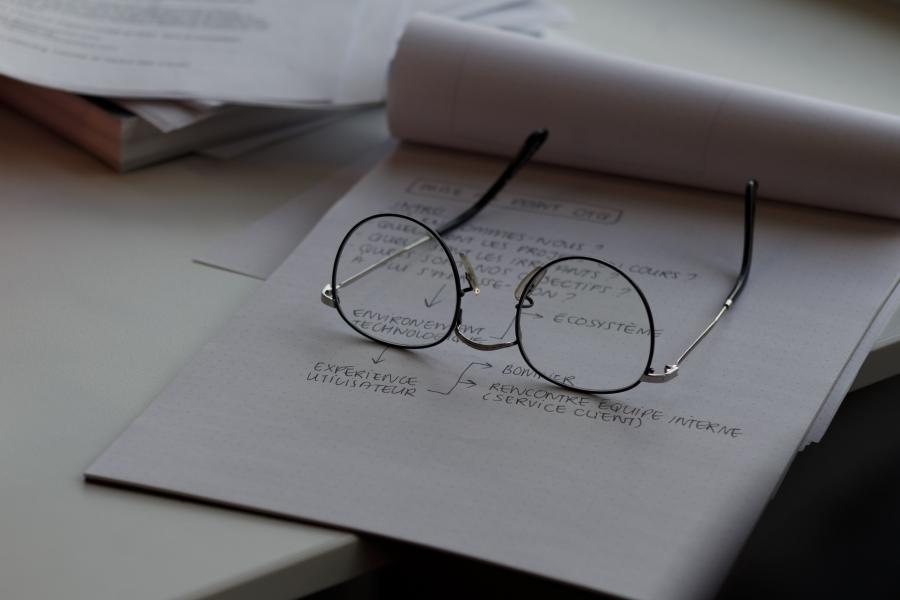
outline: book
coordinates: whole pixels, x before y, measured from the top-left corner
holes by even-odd
[[[339,110],[298,109],[230,106],[194,123],[169,131],[164,131],[110,100],[47,88],[0,76],[0,100],[26,116],[40,123],[66,139],[82,147],[116,170],[124,172],[196,151],[252,136],[303,125],[312,126],[323,123],[348,112]]]

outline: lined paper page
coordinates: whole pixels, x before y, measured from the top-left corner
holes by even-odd
[[[89,479],[127,484],[424,544],[634,599],[693,598],[712,594],[794,454],[839,372],[897,280],[900,238],[897,223],[765,201],[759,207],[754,265],[746,291],[722,323],[685,363],[678,378],[663,385],[642,384],[628,393],[606,397],[569,393],[535,378],[515,348],[484,354],[451,340],[425,351],[397,351],[361,338],[319,299],[341,237],[357,220],[380,211],[400,212],[437,225],[461,211],[502,169],[501,161],[405,144],[339,202],[254,296],[87,472]],[[658,333],[655,367],[669,360],[708,323],[729,290],[740,264],[742,221],[741,198],[541,166],[529,166],[491,207],[447,238],[453,249],[467,251],[487,284],[481,295],[464,299],[466,323],[479,337],[508,339],[514,304],[511,289],[531,264],[563,252],[602,257],[630,273],[649,299]],[[546,340],[566,353],[565,341]]]

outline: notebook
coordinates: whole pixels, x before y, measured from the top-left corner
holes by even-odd
[[[900,128],[894,118],[508,36],[425,17],[408,27],[392,70],[389,101],[391,131],[404,142],[336,204],[251,299],[86,472],[87,478],[411,541],[629,598],[694,598],[712,595],[793,457],[854,371],[897,304],[900,211],[890,200],[899,175],[883,166],[898,157]],[[536,262],[572,252],[603,258],[632,276],[654,311],[650,332],[619,322],[620,335],[654,335],[659,365],[685,346],[720,308],[740,266],[743,225],[740,191],[748,175],[759,179],[764,198],[759,206],[753,268],[746,292],[671,382],[641,385],[621,395],[575,394],[539,378],[515,348],[478,352],[452,337],[432,348],[405,352],[359,336],[322,298],[341,238],[357,221],[378,212],[395,212],[437,226],[461,212],[492,182],[536,119],[552,133],[545,148],[480,215],[446,238],[452,250],[470,255],[484,293],[463,299],[466,332],[475,339],[510,341],[514,286]],[[365,299],[348,318],[361,330],[403,327],[414,336],[428,336],[428,323],[366,307]],[[426,263],[420,273],[434,280],[424,305],[453,302],[452,286]],[[385,252],[393,237],[379,234],[359,247],[360,258]],[[572,353],[563,336],[534,341],[550,356]],[[582,327],[581,315],[558,312],[528,317]],[[845,168],[822,178],[822,162],[837,159]],[[819,142],[809,149],[800,144],[812,134]],[[602,293],[635,293],[625,285]],[[552,285],[566,294],[565,277]]]

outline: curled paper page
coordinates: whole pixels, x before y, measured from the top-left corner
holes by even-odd
[[[900,186],[900,117],[610,56],[433,17],[419,16],[410,23],[402,39],[391,72],[388,107],[391,132],[401,139],[492,154],[510,155],[529,131],[542,126],[551,130],[550,140],[537,159],[556,164],[736,193],[751,176],[762,182],[761,191],[767,197],[821,207],[900,218],[900,204],[895,200]]]

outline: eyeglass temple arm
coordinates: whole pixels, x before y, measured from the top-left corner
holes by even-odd
[[[536,129],[526,138],[515,157],[488,190],[471,206],[462,213],[436,230],[440,235],[444,235],[468,221],[480,212],[505,186],[515,175],[533,156],[547,140],[549,133],[546,129]],[[338,283],[338,287],[347,285],[371,272],[396,257],[413,249],[431,238],[427,236],[380,260],[345,280]],[[330,284],[326,284],[321,293],[321,301],[331,307],[335,307],[334,294]]]
[[[524,141],[517,154],[498,178],[482,196],[470,207],[450,221],[436,229],[439,234],[444,235],[465,223],[475,216],[492,200],[500,193],[505,186],[515,175],[534,155],[547,140],[549,133],[547,129],[536,129]]]
[[[700,334],[680,355],[673,363],[666,365],[663,373],[655,373],[651,367],[642,377],[640,381],[658,383],[668,381],[675,377],[681,364],[688,356],[710,332],[741,294],[746,284],[751,266],[755,220],[756,200],[758,185],[756,180],[750,179],[745,186],[744,217],[744,238],[742,262],[740,272],[732,289],[719,310],[713,319]]]
[[[365,276],[396,258],[411,251],[421,245],[433,239],[430,235],[426,235],[383,258],[338,283],[336,287],[340,288],[350,284]],[[333,308],[335,307],[333,290],[331,284],[326,284],[322,290],[320,299],[325,304]]]

